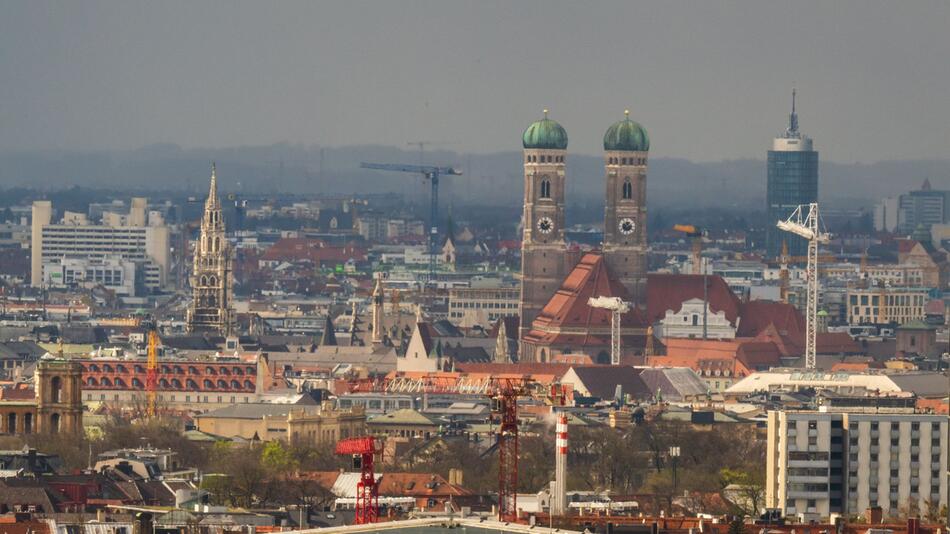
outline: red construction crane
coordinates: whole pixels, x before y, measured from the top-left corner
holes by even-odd
[[[492,418],[498,417],[499,425],[497,439],[499,459],[499,492],[498,519],[504,521],[515,521],[517,516],[517,495],[519,435],[517,408],[518,397],[530,394],[530,380],[526,378],[520,379],[496,379],[491,397]]]
[[[384,382],[374,382],[363,387],[354,387],[352,391],[406,392],[419,393],[453,393],[489,396],[491,403],[492,421],[498,423],[497,441],[499,458],[499,496],[498,519],[505,521],[515,521],[517,514],[518,465],[519,437],[517,404],[520,397],[532,397],[546,400],[553,405],[564,405],[570,391],[560,384],[551,384],[550,389],[545,389],[537,382],[526,376],[471,378],[448,374],[444,376],[418,378],[398,377],[389,378]],[[365,478],[365,462],[363,480],[374,480]]]
[[[355,516],[355,524],[376,523],[378,518],[378,487],[374,471],[374,455],[380,450],[376,448],[376,441],[374,437],[356,437],[342,440],[337,443],[336,453],[342,455],[351,455],[354,459],[359,461],[361,472],[360,480],[357,484]]]

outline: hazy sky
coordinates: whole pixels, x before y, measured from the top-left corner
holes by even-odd
[[[763,157],[772,137],[785,128],[792,82],[798,84],[801,130],[812,136],[823,158],[842,162],[913,158],[948,158],[950,137],[950,2],[793,1],[511,2],[467,1],[289,2],[0,1],[0,148],[132,148],[165,141],[188,147],[217,147],[282,142],[328,145],[380,143],[401,146],[412,140],[440,141],[447,150],[482,152],[519,149],[521,131],[546,108],[568,129],[571,152],[598,153],[604,130],[627,109],[650,131],[652,154],[703,160]]]

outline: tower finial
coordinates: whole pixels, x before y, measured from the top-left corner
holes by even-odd
[[[548,117],[549,110],[546,107],[543,111],[544,119],[547,119]]]
[[[625,119],[629,119],[630,112],[629,109],[625,109],[624,111]]]

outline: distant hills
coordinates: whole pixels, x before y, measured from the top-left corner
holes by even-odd
[[[359,169],[360,161],[419,163],[420,153],[386,146],[313,147],[285,144],[214,149],[185,149],[168,143],[127,151],[74,152],[56,151],[0,151],[0,188],[25,187],[53,190],[74,186],[148,191],[188,189],[197,193],[205,190],[211,160],[217,161],[222,191],[240,191],[246,194],[288,192],[337,194],[362,193],[401,193],[412,199],[423,180],[406,175]],[[696,162],[673,158],[655,158],[650,161],[648,198],[652,207],[693,207],[740,208],[750,206],[759,209],[765,196],[765,162],[761,160],[738,160],[715,162]],[[928,177],[935,188],[950,189],[950,160],[905,160],[860,164],[820,163],[821,198],[832,207],[847,208],[873,205],[878,199],[916,189]],[[452,165],[464,170],[466,175],[448,180],[443,190],[453,204],[489,204],[515,207],[522,202],[521,153],[462,154],[446,151],[432,151],[424,154],[425,163]],[[569,155],[569,198],[579,203],[598,202],[604,195],[602,159],[598,156]]]

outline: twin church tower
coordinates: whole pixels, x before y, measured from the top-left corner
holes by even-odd
[[[523,134],[525,189],[523,221],[521,317],[522,328],[527,329],[559,288],[570,280],[564,280],[574,267],[577,258],[568,251],[565,235],[566,158],[568,142],[566,130],[557,122],[549,118],[545,109],[544,118],[531,124]],[[610,275],[625,287],[630,301],[641,306],[645,304],[647,271],[646,196],[647,159],[649,140],[646,130],[625,112],[625,118],[609,127],[603,137],[606,199],[602,252]]]

